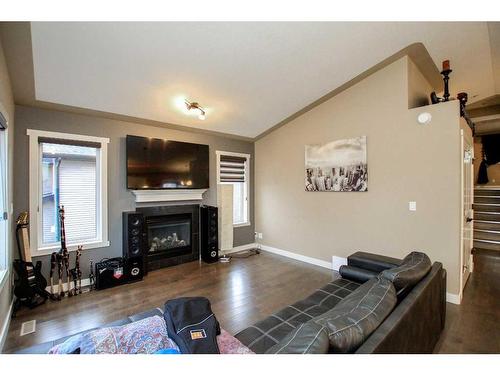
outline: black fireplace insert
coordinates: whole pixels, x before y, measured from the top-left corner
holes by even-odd
[[[199,205],[176,205],[174,206],[148,207],[137,208],[137,212],[144,216],[144,229],[145,247],[144,251],[145,257],[145,263],[148,271],[192,261],[199,259]]]

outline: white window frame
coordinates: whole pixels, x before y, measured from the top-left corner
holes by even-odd
[[[3,165],[0,166],[0,180],[2,195],[0,198],[4,200],[3,205],[5,208],[7,214],[7,218],[2,218],[3,224],[5,227],[5,236],[2,235],[0,239],[3,243],[4,253],[0,255],[0,291],[2,291],[9,274],[10,256],[10,238],[11,234],[10,229],[10,214],[9,201],[10,203],[8,178],[9,170],[9,155],[8,151],[9,139],[8,135],[9,130],[8,128],[0,132],[0,140],[3,144],[1,149],[3,150],[3,155],[0,155],[0,161]],[[0,212],[0,215],[4,215],[4,212]]]
[[[220,159],[221,155],[230,156],[234,156],[239,157],[246,158],[245,169],[245,190],[246,194],[247,216],[247,221],[243,223],[233,224],[233,228],[249,226],[252,224],[250,219],[251,215],[250,207],[251,209],[250,200],[250,170],[251,156],[250,154],[225,151],[217,150],[216,153],[217,180],[217,184],[220,184]]]
[[[98,170],[96,178],[97,182],[97,235],[96,240],[90,241],[86,241],[68,244],[68,251],[75,251],[80,244],[84,250],[96,248],[107,247],[110,245],[108,238],[108,222],[107,161],[107,147],[109,142],[109,138],[96,137],[92,136],[27,129],[27,134],[29,137],[29,186],[30,242],[31,256],[37,256],[46,255],[58,250],[60,245],[42,246],[41,215],[40,207],[41,207],[42,176],[41,165],[42,153],[39,143],[39,138],[42,137],[89,142],[100,143],[101,147],[96,161]]]

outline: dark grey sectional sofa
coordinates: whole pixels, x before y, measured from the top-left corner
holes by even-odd
[[[446,272],[438,261],[431,266],[427,257],[421,253],[411,253],[406,259],[413,265],[405,268],[401,264],[402,260],[366,253],[354,253],[348,260],[348,266],[339,270],[343,277],[333,281],[303,300],[292,304],[236,334],[238,339],[256,353],[276,353],[283,343],[294,340],[290,345],[295,344],[292,350],[278,351],[282,353],[311,353],[308,338],[315,337],[312,332],[319,334],[318,329],[312,328],[304,331],[304,324],[310,321],[325,326],[325,320],[320,317],[325,314],[334,318],[352,311],[352,307],[346,306],[347,290],[356,291],[362,283],[367,283],[385,272],[385,277],[398,284],[397,305],[387,307],[389,314],[383,317],[376,329],[365,337],[362,343],[349,352],[362,353],[431,353],[444,327],[446,303]],[[419,280],[415,285],[407,286],[404,281],[406,276]],[[331,342],[327,352],[340,352]],[[307,336],[301,346],[300,339],[301,333]],[[419,267],[425,258],[429,265],[425,267]],[[332,334],[332,327],[326,327],[326,333]],[[358,318],[347,316],[347,320],[360,320]]]
[[[347,338],[346,352],[363,353],[432,353],[444,327],[446,307],[446,272],[438,261],[429,266],[424,273],[418,269],[422,259],[408,256],[405,260],[410,260],[412,265],[406,268],[401,264],[402,260],[366,253],[357,252],[348,258],[348,265],[340,270],[342,277],[334,280],[302,300],[290,305],[236,334],[238,339],[256,353],[275,353],[279,352],[304,353],[339,352],[339,348],[331,344],[332,327],[344,333],[341,320],[352,319],[347,315],[360,305],[355,300],[356,290],[372,290],[371,285],[384,286],[391,296],[369,296],[368,300],[361,292],[361,307],[368,302],[364,309],[370,314],[361,313],[362,317],[370,315],[380,322],[368,321],[369,333],[365,338],[361,333],[362,340],[360,344],[353,343],[352,332]],[[155,315],[163,316],[162,309],[157,308],[112,323],[105,326],[117,326]],[[47,353],[51,347],[67,339],[67,337],[38,345],[20,351],[17,353]],[[405,285],[407,277],[420,280],[414,285]],[[376,311],[381,303],[387,306],[380,311]],[[393,289],[392,282],[399,287]],[[304,340],[311,342],[304,345]]]

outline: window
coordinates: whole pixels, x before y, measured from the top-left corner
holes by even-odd
[[[109,246],[107,231],[107,148],[108,139],[95,137],[31,130],[27,130],[30,137],[30,217],[31,251],[33,256],[51,253],[60,247],[59,207],[64,205],[65,215],[65,230],[68,249],[73,251],[79,245],[89,248]]]
[[[217,151],[217,169],[218,183],[225,184],[229,184],[233,185],[233,226],[243,226],[250,225],[249,212],[250,160],[250,155],[230,152]]]
[[[8,154],[8,143],[7,122],[0,111],[0,290],[5,282],[9,262],[8,258],[9,238],[8,204],[8,184],[7,182],[8,166],[7,158]]]

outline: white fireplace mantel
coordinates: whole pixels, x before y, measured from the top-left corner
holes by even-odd
[[[199,200],[203,200],[203,195],[208,189],[172,189],[170,190],[132,190],[132,192],[135,196],[136,203],[159,202],[182,201]]]

